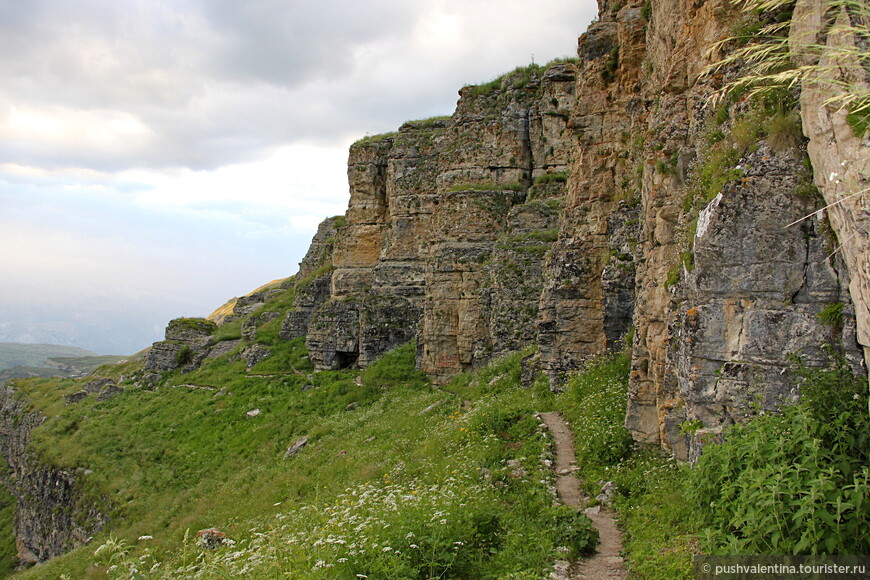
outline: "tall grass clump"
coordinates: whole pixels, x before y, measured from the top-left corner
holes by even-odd
[[[579,372],[570,377],[560,400],[560,407],[572,426],[576,437],[575,448],[578,464],[582,467],[588,466],[593,468],[615,465],[630,453],[633,439],[623,425],[626,410],[627,390],[627,378],[631,360],[627,354],[619,354],[595,359]]]
[[[824,39],[837,35],[856,39],[855,43],[830,46],[823,41],[789,43],[795,0],[735,0],[746,15],[744,22],[753,25],[743,30],[735,30],[734,34],[714,45],[710,52],[715,54],[733,45],[738,45],[705,71],[710,74],[737,67],[742,71],[736,78],[726,83],[723,92],[763,95],[773,90],[811,85],[823,86],[831,95],[824,104],[838,110],[845,110],[854,121],[853,127],[865,128],[858,119],[870,119],[870,85],[867,81],[866,69],[870,63],[863,44],[870,35],[870,4],[862,0],[823,0],[824,9],[821,35]],[[836,19],[843,12],[845,17]]]
[[[796,405],[784,407],[782,414],[764,415],[726,431],[724,444],[707,446],[693,474],[691,493],[705,529],[703,545],[706,552],[717,554],[791,554],[798,555],[867,554],[870,547],[870,426],[865,400],[866,381],[855,376],[846,361],[837,358],[828,369],[809,369],[797,362],[795,372],[802,398]]]

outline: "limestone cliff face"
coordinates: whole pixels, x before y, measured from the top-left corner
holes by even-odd
[[[366,364],[388,348],[417,337],[421,369],[440,379],[484,361],[495,354],[526,346],[535,341],[535,322],[546,253],[556,236],[572,147],[566,124],[574,94],[574,64],[562,63],[543,70],[536,66],[507,75],[495,87],[463,89],[453,117],[407,123],[396,133],[363,140],[351,148],[348,173],[351,197],[345,225],[336,240],[329,300],[313,315],[307,341],[312,361],[322,369]]]
[[[637,183],[641,199],[641,230],[633,256],[636,262],[633,361],[627,426],[638,440],[656,443],[684,458],[694,454],[697,442],[761,407],[771,409],[796,397],[787,369],[790,353],[812,364],[823,364],[822,341],[840,346],[857,362],[846,271],[834,255],[822,220],[807,220],[796,226],[785,227],[817,209],[817,200],[806,194],[808,179],[801,145],[776,151],[761,132],[753,132],[752,103],[745,99],[722,104],[718,115],[710,104],[720,81],[700,74],[716,55],[705,56],[712,43],[729,35],[736,17],[727,2],[712,0],[703,3],[661,0],[638,12],[639,5],[602,4],[601,18],[580,41],[581,77],[591,85],[579,91],[572,124],[578,128],[578,152],[570,181],[571,191],[561,237],[571,239],[579,253],[586,249],[584,296],[575,296],[577,309],[584,308],[585,342],[569,330],[562,339],[569,347],[554,349],[551,365],[558,368],[602,349],[607,318],[605,260],[618,232],[606,224],[619,209],[612,201],[626,184]],[[824,325],[817,316],[831,303],[845,302],[845,323],[836,329]],[[586,103],[585,96],[597,90],[605,95]]]
[[[489,84],[463,88],[453,116],[406,123],[395,133],[363,139],[351,147],[348,164],[350,199],[347,215],[323,221],[296,276],[267,285],[215,312],[215,321],[239,323],[241,333],[228,340],[211,321],[174,320],[147,356],[140,386],[156,386],[166,371],[194,369],[205,360],[237,351],[250,368],[272,353],[255,339],[263,323],[280,320],[280,339],[305,339],[311,361],[317,369],[362,368],[392,347],[416,339],[418,366],[438,383],[501,354],[537,344],[537,354],[525,360],[524,378],[543,371],[555,390],[590,357],[620,348],[629,336],[632,361],[626,425],[636,440],[658,445],[684,459],[696,457],[702,444],[759,409],[774,409],[799,395],[788,369],[793,355],[812,365],[825,364],[828,344],[864,373],[870,353],[870,222],[867,190],[870,177],[870,139],[856,137],[842,112],[826,103],[835,88],[823,78],[781,98],[775,107],[740,96],[720,101],[714,98],[735,69],[707,77],[701,72],[721,55],[707,52],[718,41],[729,36],[740,16],[728,0],[601,0],[599,18],[579,40],[576,61],[521,68]],[[43,421],[5,387],[0,390],[0,452],[12,469],[2,479],[18,501],[16,524],[21,559],[37,562],[65,552],[99,530],[106,518],[77,492],[80,474],[41,466],[28,447],[30,431]],[[855,16],[844,12],[822,17],[818,0],[797,0],[790,38],[798,57],[812,64],[807,44],[848,45],[867,41],[829,33],[835,21]],[[866,62],[844,58],[827,69],[870,83]],[[791,117],[800,122],[806,138],[788,128]],[[780,129],[767,127],[768,118],[779,115]]]
[[[107,519],[99,507],[86,500],[80,490],[79,480],[85,474],[42,465],[29,447],[31,431],[44,421],[44,417],[37,412],[28,409],[27,403],[16,397],[15,390],[9,382],[0,387],[0,453],[9,467],[0,480],[17,500],[14,525],[19,561],[25,565],[41,562],[62,554],[86,542],[103,527]]]
[[[323,222],[297,275],[236,300],[228,320],[244,317],[241,340],[252,343],[259,325],[282,315],[281,339],[305,338],[311,360],[318,369],[362,367],[394,346],[416,338],[419,367],[439,382],[500,354],[536,344],[538,353],[526,360],[526,377],[541,370],[555,389],[588,358],[620,347],[631,336],[632,367],[626,424],[636,440],[660,445],[683,459],[695,456],[701,443],[760,408],[773,409],[799,396],[787,368],[793,354],[809,364],[825,364],[827,343],[842,353],[860,373],[870,344],[870,265],[865,187],[870,169],[870,142],[856,138],[841,111],[830,110],[825,83],[816,83],[770,102],[740,97],[716,100],[723,82],[740,71],[704,76],[705,67],[721,57],[708,49],[729,35],[741,16],[728,0],[603,0],[598,19],[579,40],[576,61],[521,68],[487,85],[463,88],[453,116],[405,123],[397,132],[364,139],[351,147],[348,165],[350,201],[346,215]],[[212,343],[209,332],[179,335],[171,324],[164,342],[155,344],[145,366],[152,371],[192,368],[240,341]],[[848,43],[856,40],[827,34],[816,2],[798,1],[791,37],[798,56],[807,42]],[[257,310],[290,285],[296,290],[288,312]],[[255,343],[240,352],[250,367],[270,353]],[[867,72],[857,60],[838,67],[867,81]],[[797,127],[799,110],[808,142]]]
[[[602,1],[599,18],[578,41],[578,62],[516,71],[493,84],[462,89],[455,113],[449,118],[407,123],[396,133],[363,140],[351,148],[348,171],[351,194],[346,226],[337,234],[327,300],[312,315],[307,337],[312,359],[320,369],[364,365],[391,346],[416,337],[420,367],[438,381],[498,354],[537,343],[539,353],[527,364],[548,374],[554,388],[587,358],[619,347],[633,326],[631,390],[626,424],[637,440],[658,444],[684,458],[697,453],[699,443],[760,407],[772,409],[797,397],[788,369],[790,354],[813,364],[824,364],[823,342],[836,346],[860,369],[862,345],[868,345],[866,195],[829,209],[831,226],[844,243],[840,253],[824,213],[788,226],[822,206],[812,187],[813,178],[829,204],[866,185],[867,144],[853,137],[841,116],[824,110],[821,96],[805,90],[800,100],[814,174],[806,167],[807,147],[798,140],[786,146],[768,137],[759,104],[748,99],[714,100],[724,78],[700,74],[720,54],[707,54],[716,41],[728,36],[740,16],[727,0]],[[833,304],[842,304],[843,320],[830,326],[818,316]],[[841,181],[824,178],[835,171]]]
[[[808,152],[813,165],[815,182],[824,197],[831,226],[842,244],[841,252],[850,277],[848,289],[853,299],[857,324],[857,337],[863,351],[865,363],[870,363],[870,206],[868,192],[870,185],[870,136],[857,137],[846,121],[846,110],[827,104],[829,99],[845,90],[835,82],[845,80],[866,88],[870,82],[870,66],[865,58],[860,62],[855,54],[868,51],[867,40],[831,31],[851,18],[860,18],[842,6],[835,14],[823,15],[823,3],[806,0],[798,0],[791,27],[790,42],[800,64],[819,65],[819,71],[812,81],[804,84],[801,96],[803,130],[809,140]],[[827,50],[821,61],[805,48],[816,43],[835,49],[841,47],[847,50]]]

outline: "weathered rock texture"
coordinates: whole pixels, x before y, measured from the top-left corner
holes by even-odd
[[[858,340],[863,350],[865,362],[870,364],[870,200],[870,136],[857,137],[846,121],[846,109],[828,103],[829,99],[840,94],[845,89],[834,81],[844,81],[866,89],[870,83],[870,62],[868,58],[868,39],[857,39],[853,36],[830,32],[850,19],[861,18],[843,6],[834,14],[824,14],[827,5],[819,1],[797,0],[789,39],[801,65],[819,64],[818,71],[803,87],[801,94],[803,129],[809,139],[808,152],[814,168],[815,182],[826,201],[828,219],[842,245],[840,250],[850,275],[849,291],[855,308]],[[807,51],[806,47],[817,43],[832,48],[819,60],[817,51]],[[863,54],[863,61],[859,61],[858,54]],[[870,23],[864,21],[865,30]]]
[[[534,67],[505,77],[499,85],[483,89],[465,87],[453,117],[406,123],[397,133],[366,139],[351,147],[348,172],[351,194],[346,227],[340,232],[332,259],[335,269],[331,279],[330,300],[313,315],[307,341],[313,362],[321,369],[366,364],[387,349],[417,337],[421,368],[439,379],[535,341],[537,301],[543,281],[543,260],[556,235],[570,149],[566,126],[574,89],[574,65],[560,63],[545,70]]]
[[[823,215],[784,227],[819,208],[805,164],[806,146],[774,149],[752,125],[762,122],[755,104],[746,98],[714,108],[723,77],[701,74],[719,56],[707,50],[730,33],[740,14],[725,0],[662,0],[655,2],[601,2],[599,20],[579,39],[578,62],[516,71],[493,85],[463,88],[453,117],[405,124],[397,133],[366,139],[351,147],[348,171],[351,193],[346,226],[336,236],[328,298],[312,313],[307,344],[319,369],[365,365],[391,345],[416,337],[419,367],[439,381],[501,353],[537,343],[539,353],[528,364],[547,373],[554,388],[589,357],[618,348],[633,326],[631,389],[626,424],[637,440],[659,444],[685,458],[696,452],[696,443],[760,407],[772,409],[798,396],[787,369],[792,354],[811,364],[825,364],[824,341],[832,344],[858,363],[858,344],[867,345],[866,195],[828,210],[842,245],[842,259]],[[823,96],[804,91],[802,103],[816,180],[829,202],[866,185],[867,144],[854,138],[840,113],[819,113]],[[843,303],[843,323],[823,325],[818,315],[834,303]],[[844,175],[839,184],[820,177],[819,169]]]
[[[757,405],[770,409],[796,396],[787,368],[790,353],[812,364],[823,364],[822,341],[828,341],[854,353],[856,346],[848,315],[842,328],[827,328],[817,317],[829,303],[850,301],[842,290],[847,274],[835,258],[829,256],[833,246],[822,222],[809,220],[788,229],[784,226],[818,209],[815,200],[807,197],[802,148],[775,152],[762,140],[740,143],[752,107],[747,100],[725,105],[731,119],[716,129],[711,102],[720,80],[700,75],[717,55],[706,55],[710,45],[729,34],[737,17],[727,2],[714,0],[703,3],[664,0],[652,3],[647,23],[636,6],[604,2],[599,21],[580,41],[581,66],[577,76],[590,84],[578,93],[572,121],[578,133],[580,151],[569,181],[570,196],[561,238],[572,239],[576,253],[566,246],[564,263],[576,264],[583,296],[576,301],[587,340],[570,331],[563,340],[573,346],[555,348],[550,358],[555,369],[601,349],[608,314],[604,292],[608,286],[603,261],[617,231],[606,222],[616,212],[611,197],[639,179],[642,228],[633,255],[636,262],[633,367],[626,425],[638,440],[660,444],[682,458],[690,455],[694,442],[749,414]],[[730,172],[712,200],[696,199],[715,160],[711,136],[718,130],[737,153],[721,170]],[[697,430],[692,438],[680,427],[688,424]],[[597,99],[583,98],[599,90]]]
[[[213,322],[203,319],[189,319],[183,318],[170,321],[165,332],[165,341],[154,343],[147,353],[145,363],[145,370],[160,372],[170,371],[178,368],[187,371],[197,368],[208,355],[212,345],[211,336],[218,326]]]
[[[100,506],[85,498],[79,488],[79,479],[84,474],[42,465],[29,446],[31,431],[44,422],[44,417],[36,411],[29,410],[26,402],[19,399],[10,383],[0,386],[0,453],[9,468],[0,479],[16,500],[14,528],[20,563],[24,565],[45,561],[88,542],[90,537],[100,531],[107,520],[105,506]]]

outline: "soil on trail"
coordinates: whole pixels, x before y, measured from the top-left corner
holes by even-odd
[[[557,562],[551,575],[552,580],[607,579],[625,579],[627,575],[621,555],[622,545],[621,534],[611,511],[605,507],[597,506],[584,510],[599,533],[600,542],[597,547],[597,553],[591,557],[573,562]],[[556,450],[555,470],[557,475],[556,488],[559,499],[563,504],[581,509],[587,498],[580,491],[579,482],[574,473],[577,469],[572,434],[561,415],[555,412],[540,413],[540,418],[547,426],[554,438]]]

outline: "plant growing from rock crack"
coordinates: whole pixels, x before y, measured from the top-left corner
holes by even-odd
[[[788,36],[792,26],[792,12],[796,5],[796,0],[734,0],[751,19],[762,19],[763,24],[750,35],[735,34],[715,44],[709,54],[716,54],[734,43],[745,43],[708,67],[704,72],[709,75],[740,66],[742,73],[724,85],[721,95],[737,91],[744,91],[750,96],[767,93],[785,87],[790,88],[811,84],[836,87],[824,105],[848,111],[853,128],[867,125],[870,115],[870,84],[867,79],[870,68],[870,56],[865,45],[870,41],[870,5],[862,0],[823,0],[826,7],[821,41],[806,43],[797,48]],[[855,43],[832,46],[825,43],[825,39],[835,35],[855,38]],[[858,67],[843,74],[843,62],[858,63]]]

